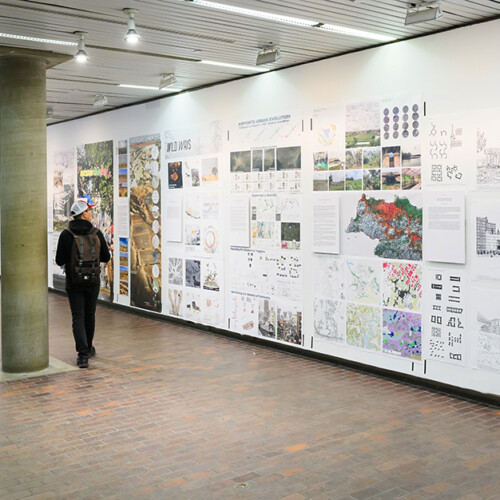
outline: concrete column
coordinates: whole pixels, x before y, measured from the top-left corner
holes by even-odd
[[[46,58],[34,55],[0,55],[0,174],[1,234],[1,321],[2,343],[2,371],[12,373],[37,371],[47,367],[49,362],[48,345],[47,208],[46,118]]]

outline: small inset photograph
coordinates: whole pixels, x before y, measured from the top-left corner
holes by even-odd
[[[382,190],[401,190],[401,175],[400,170],[390,169],[382,170]]]
[[[301,146],[296,146],[294,147],[287,147],[277,148],[276,153],[277,159],[277,163],[276,163],[278,171],[287,170],[295,170],[301,168]]]
[[[323,171],[328,170],[328,153],[326,152],[315,152],[313,154],[314,170],[317,171]]]
[[[353,171],[346,171],[345,176],[346,174],[345,181],[345,191],[358,190],[362,190],[363,174],[363,170],[355,170]]]
[[[168,185],[169,189],[179,189],[183,187],[182,166],[182,162],[172,162],[168,164]]]
[[[209,182],[214,182],[218,181],[218,161],[217,157],[213,158],[202,159],[202,180],[204,183]]]
[[[328,191],[329,187],[329,179],[328,181],[329,173],[327,172],[314,172],[313,177],[313,191]]]
[[[251,172],[251,151],[242,151],[238,152],[230,152],[230,172]]]
[[[401,168],[401,150],[400,146],[390,146],[388,147],[382,147],[382,168]]]
[[[329,173],[329,191],[343,191],[345,188],[345,179],[344,175],[345,175],[343,170],[339,171],[334,171]]]
[[[191,287],[200,288],[201,284],[201,264],[199,260],[194,260],[186,259],[185,264],[185,272],[186,286]]]
[[[296,222],[281,222],[281,248],[285,249],[300,250],[300,223]]]
[[[345,155],[345,169],[362,169],[362,148],[354,148],[346,150]]]
[[[276,169],[276,152],[275,148],[271,148],[269,149],[265,149],[264,152],[264,171],[275,171]]]
[[[421,190],[421,168],[403,168],[401,177],[402,189],[405,190]]]
[[[195,167],[197,168],[191,168],[191,179],[192,187],[199,187],[200,185],[200,175],[199,168]]]
[[[252,171],[254,171],[258,172],[263,171],[263,150],[258,149],[260,150],[252,150],[251,154],[252,158]]]
[[[421,167],[421,152],[419,143],[413,144],[410,142],[411,146],[406,144],[404,145],[402,153],[402,168],[411,167]]]
[[[371,169],[380,168],[381,158],[381,151],[379,147],[374,147],[370,148],[363,148],[363,169]]]
[[[363,170],[363,190],[381,190],[381,174],[380,169],[374,169],[370,170]]]
[[[343,170],[345,167],[345,161],[343,152],[339,152],[331,151],[328,154],[328,170]]]

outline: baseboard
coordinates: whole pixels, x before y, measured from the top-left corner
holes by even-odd
[[[334,356],[303,349],[294,346],[274,342],[263,338],[240,334],[223,329],[197,323],[179,318],[172,317],[102,300],[98,300],[99,305],[155,320],[187,327],[223,336],[235,340],[257,345],[271,349],[282,351],[295,355],[343,367],[357,372],[370,374],[377,377],[394,381],[411,386],[422,388],[445,395],[489,405],[500,408],[500,397],[493,394],[484,393],[410,375]],[[49,288],[50,292],[62,295],[66,295],[65,291]]]

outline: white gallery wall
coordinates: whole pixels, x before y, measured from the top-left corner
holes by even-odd
[[[500,43],[500,20],[241,80],[57,125],[48,127],[49,256],[66,221],[68,192],[98,196],[99,189],[113,189],[112,204],[103,201],[96,222],[106,229],[113,244],[114,261],[102,285],[102,299],[284,343],[385,369],[485,393],[500,395],[500,240],[500,173],[500,66],[490,50]],[[61,286],[64,277],[51,260],[49,264],[49,286]]]

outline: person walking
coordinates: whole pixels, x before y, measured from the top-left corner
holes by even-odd
[[[95,313],[100,287],[100,262],[109,262],[111,256],[103,234],[92,223],[92,208],[96,205],[90,203],[85,199],[77,199],[71,207],[71,214],[74,218],[69,223],[68,229],[63,230],[59,237],[55,260],[57,265],[64,266],[66,277],[66,288],[72,316],[72,328],[77,354],[77,365],[81,368],[88,368],[88,359],[96,354],[93,343],[95,327]],[[83,262],[84,254],[90,260]]]

